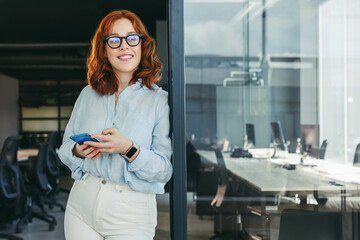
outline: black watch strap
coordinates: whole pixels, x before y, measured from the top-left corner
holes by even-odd
[[[136,153],[138,149],[133,145],[125,155],[128,159],[132,158],[135,153]]]

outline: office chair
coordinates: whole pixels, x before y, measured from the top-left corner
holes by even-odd
[[[228,193],[232,192],[233,185],[228,174],[223,156],[220,149],[212,149],[216,156],[217,163],[215,164],[200,159],[200,166],[197,173],[194,198],[196,206],[196,215],[203,216],[214,216],[214,235],[209,239],[234,239],[234,235],[238,233],[233,229],[236,229],[234,225],[237,212],[237,208],[236,204],[233,200],[232,196],[228,196]]]
[[[196,153],[195,148],[189,140],[186,145],[186,152],[187,180],[187,192],[195,192],[196,190],[197,182],[199,171],[201,167],[201,161],[200,156]]]
[[[324,159],[325,157],[326,150],[328,143],[326,139],[324,140],[323,141],[319,149],[319,159]]]
[[[287,147],[285,140],[283,130],[282,132],[281,122],[279,121],[275,122],[271,122],[272,136],[272,140],[273,138],[274,143],[276,143],[276,148],[286,151],[288,150]]]
[[[56,225],[56,221],[55,217],[46,213],[44,209],[43,201],[43,197],[49,193],[52,189],[50,184],[47,179],[46,162],[47,153],[48,149],[48,143],[43,143],[40,147],[39,153],[37,157],[30,157],[27,166],[23,167],[23,183],[22,187],[24,193],[27,197],[28,208],[26,213],[22,216],[20,220],[16,226],[16,231],[21,233],[23,225],[27,222],[31,222],[33,217],[39,219],[48,223],[50,231],[54,230]],[[35,204],[40,208],[41,212],[38,212],[33,209],[33,204]]]
[[[195,148],[191,145],[187,145],[187,157],[191,156],[194,162],[192,164],[194,168],[192,169],[187,169],[192,171],[190,172],[193,176],[195,184],[194,185],[195,190],[194,199],[196,202],[196,215],[208,215],[212,216],[217,213],[216,209],[211,204],[218,190],[218,184],[224,183],[221,185],[226,185],[226,177],[220,175],[226,173],[226,168],[224,172],[219,166],[218,161],[216,164],[212,163],[202,160],[198,154],[194,150]],[[221,149],[216,149],[215,151],[220,152],[222,158]],[[194,149],[192,150],[188,152],[188,149]],[[220,154],[215,152],[216,156]],[[221,168],[224,168],[224,165],[221,165]]]
[[[194,199],[196,199],[197,195],[197,185],[199,184],[199,180],[205,178],[199,176],[207,175],[209,171],[213,171],[213,167],[209,164],[205,164],[202,162],[200,157],[198,153],[196,153],[196,149],[197,149],[192,142],[187,139],[186,148],[186,156],[187,178],[187,192],[193,192],[194,194]],[[169,181],[165,186],[165,192],[169,192]],[[202,181],[201,186],[203,186],[207,182],[203,182]],[[201,196],[202,194],[202,189],[199,189],[200,193]],[[216,189],[212,191],[210,192],[216,191]],[[204,169],[209,168],[206,170]]]
[[[237,177],[228,172],[223,156],[220,149],[214,150],[213,148],[216,158],[216,164],[210,163],[201,159],[201,166],[198,173],[195,196],[196,211],[196,215],[203,215],[214,216],[214,234],[211,239],[245,239],[245,230],[241,227],[245,224],[246,216],[242,214],[246,212],[246,206],[250,203],[253,189]]]
[[[48,196],[50,201],[46,201],[46,202],[51,210],[55,206],[56,206],[60,207],[61,211],[65,212],[65,207],[61,204],[57,202],[56,197],[59,193],[60,189],[59,185],[60,171],[60,166],[61,162],[56,152],[56,149],[58,146],[60,136],[58,132],[52,132],[49,138],[48,145],[49,145],[48,150],[46,156],[46,162],[47,176],[52,189]],[[66,169],[68,169],[64,164],[62,167]],[[64,171],[68,172],[68,170]]]
[[[353,165],[358,166],[360,166],[360,143],[358,144],[357,144],[354,156]]]
[[[223,209],[225,204],[224,200],[227,188],[228,183],[228,179],[226,166],[220,149],[216,148],[218,149],[215,149],[215,153],[217,161],[217,166],[216,170],[218,182],[217,185],[217,190],[216,194],[214,198],[210,204],[213,206],[217,213],[214,217],[214,229],[215,235],[209,238],[212,239],[231,239],[231,235],[230,234],[223,230],[224,225],[223,222],[225,219],[223,215]]]
[[[287,209],[282,212],[280,221],[280,225],[279,240],[305,240],[342,240],[342,217],[340,212],[314,212],[298,210],[291,209]]]
[[[22,138],[21,136],[11,136],[6,138],[2,148],[0,160],[0,221],[0,225],[5,225],[19,218],[21,214],[21,202],[20,177],[20,173],[19,169],[17,165],[17,153],[19,144]],[[0,233],[0,239],[19,240],[23,240],[22,238],[6,233]]]
[[[252,148],[256,146],[255,137],[255,133],[254,124],[247,123],[246,126],[246,133],[244,145],[244,149],[247,149]]]
[[[210,205],[215,209],[214,222],[214,230],[215,234],[209,239],[219,239],[223,240],[228,239],[239,239],[238,231],[239,229],[237,219],[238,219],[239,209],[238,203],[233,197],[236,195],[234,190],[238,187],[234,185],[238,184],[228,175],[228,171],[224,160],[223,155],[220,149],[215,149],[215,153],[217,161],[216,171],[217,183],[217,189],[216,194]]]

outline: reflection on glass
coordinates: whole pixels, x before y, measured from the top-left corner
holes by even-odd
[[[360,69],[358,60],[360,55],[358,45],[360,37],[356,28],[360,22],[360,2],[353,0],[265,0],[211,1],[185,0],[184,10],[185,38],[186,124],[187,148],[188,212],[188,239],[208,239],[213,236],[236,239],[309,239],[316,234],[332,239],[356,239],[351,230],[343,230],[344,222],[351,229],[357,229],[358,210],[360,206],[360,168],[353,166],[356,146],[360,143],[359,106],[358,94],[360,86],[358,79]],[[284,137],[281,148],[273,138],[271,122],[279,122]]]

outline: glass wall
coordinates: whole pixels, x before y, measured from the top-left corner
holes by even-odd
[[[360,22],[360,1],[354,0],[184,0],[186,110],[188,221],[188,239],[208,239],[219,235],[229,239],[358,239],[360,196],[360,171],[356,148],[360,141],[360,128],[358,123],[360,102],[357,92],[360,88],[359,73],[360,65],[360,33],[356,30]]]

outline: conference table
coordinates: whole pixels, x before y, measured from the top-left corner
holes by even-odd
[[[309,208],[313,211],[320,211],[319,206],[321,207],[321,211],[338,211],[344,212],[348,210],[347,202],[351,201],[351,206],[360,209],[360,199],[358,196],[360,192],[360,168],[337,163],[330,160],[322,160],[310,157],[305,158],[301,162],[301,155],[297,154],[280,153],[274,160],[265,148],[259,158],[234,158],[230,156],[230,153],[224,152],[223,156],[226,168],[230,174],[250,187],[259,197],[260,206],[249,206],[250,211],[257,210],[263,219],[263,228],[269,228],[266,219],[268,210],[272,209],[279,212],[282,208],[281,205],[283,202],[292,203],[292,207],[304,207],[304,202],[306,202],[304,210]],[[214,151],[204,150],[196,150],[203,161],[216,165],[217,161]],[[331,208],[324,206],[317,202],[320,195],[326,199],[330,196],[336,196],[337,200],[332,202]],[[256,149],[248,151],[253,152],[253,156],[259,156]],[[273,199],[273,203],[269,203],[269,199]],[[349,211],[354,211],[354,209],[349,209]]]
[[[300,155],[291,154],[285,155],[276,159],[268,158],[236,158],[230,157],[230,153],[223,153],[223,155],[227,170],[259,192],[266,194],[274,194],[296,192],[331,191],[339,191],[343,189],[354,191],[360,191],[360,168],[356,167],[348,166],[311,158],[310,157],[304,160],[303,164],[300,164]],[[203,160],[216,164],[217,162],[214,151],[202,150],[195,150]],[[287,165],[295,165],[295,169],[289,170],[283,167]]]

